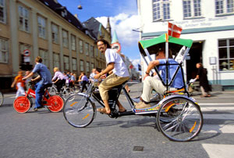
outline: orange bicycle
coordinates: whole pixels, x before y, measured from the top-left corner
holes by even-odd
[[[47,88],[51,86],[52,85],[48,85],[45,87],[45,91],[44,94],[42,98],[42,106],[48,107],[47,108],[48,110],[52,112],[58,112],[62,110],[64,105],[64,101],[63,98],[58,95],[50,95],[50,94],[47,89]],[[28,82],[30,83],[30,87],[25,95],[26,96],[20,96],[15,99],[13,105],[14,109],[19,113],[24,113],[28,112],[30,108],[31,108],[33,103],[30,96],[32,96],[35,100],[36,94],[35,96],[35,92],[32,88],[31,90],[32,84],[32,82]]]

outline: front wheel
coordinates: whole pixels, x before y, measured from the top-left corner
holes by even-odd
[[[58,95],[52,95],[54,96],[50,96],[48,100],[47,107],[49,111],[54,112],[59,112],[63,109],[64,103],[64,102],[63,98]]]
[[[157,114],[157,123],[158,127],[163,134],[170,140],[183,142],[188,141],[192,139],[198,135],[203,125],[203,116],[199,106],[195,102],[188,98],[187,97],[183,97],[175,96],[176,97],[171,97],[163,102]]]
[[[31,106],[31,101],[25,96],[21,96],[17,97],[14,101],[13,106],[15,110],[19,113],[24,113],[28,112]]]
[[[69,97],[66,101],[63,111],[63,113],[64,117],[69,124],[77,128],[80,128],[88,126],[93,120],[95,116],[95,104],[91,102],[88,98],[82,95],[76,94],[74,97],[74,95]],[[72,96],[72,100],[71,98]]]

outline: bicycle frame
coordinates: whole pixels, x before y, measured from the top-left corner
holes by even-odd
[[[47,89],[46,89],[43,95],[42,101],[42,105],[46,105],[46,106],[50,105],[49,99],[51,95],[49,93]],[[30,94],[35,100],[36,96],[35,91],[30,88],[29,88],[27,93],[25,95],[27,98]]]

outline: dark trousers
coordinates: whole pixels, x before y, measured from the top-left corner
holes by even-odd
[[[65,86],[65,80],[58,80],[55,84],[57,87],[58,92],[60,92],[61,89],[64,84]]]
[[[89,82],[86,81],[82,81],[81,84],[82,87],[81,92],[85,91],[83,90],[86,89],[87,90],[86,84]]]

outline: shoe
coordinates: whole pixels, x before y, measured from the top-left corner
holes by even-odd
[[[136,103],[139,103],[141,101],[140,98],[141,97],[135,97],[137,98],[132,98],[132,101]]]
[[[141,101],[138,103],[134,103],[136,109],[140,109],[149,108],[152,106],[149,104],[144,103],[146,102]]]
[[[37,110],[45,107],[43,106],[38,107],[33,109],[35,111],[39,111]]]

